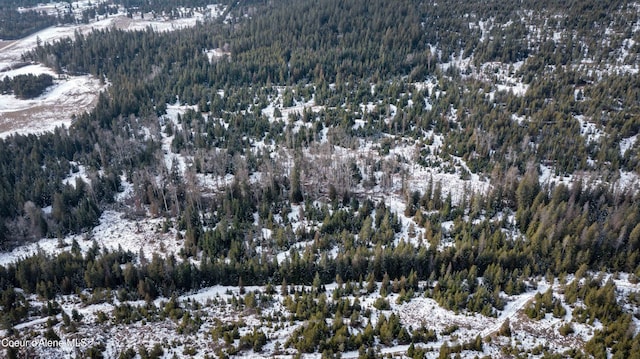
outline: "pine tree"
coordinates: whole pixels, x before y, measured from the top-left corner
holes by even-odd
[[[296,163],[291,171],[290,188],[290,199],[292,203],[296,204],[300,203],[304,200],[300,180],[300,174],[299,165]]]

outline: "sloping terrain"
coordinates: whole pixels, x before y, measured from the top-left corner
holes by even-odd
[[[639,89],[640,4],[630,1],[563,3],[553,1],[487,2],[337,1],[248,1],[187,8],[179,1],[165,0],[147,13],[130,4],[119,4],[118,13],[82,25],[51,28],[2,46],[3,74],[47,73],[55,77],[54,84],[35,100],[18,100],[8,93],[0,96],[0,112],[8,125],[0,149],[0,279],[3,336],[14,341],[6,356],[143,358],[152,357],[465,357],[603,358],[636,356],[639,343],[640,210]],[[43,131],[37,136],[18,135]]]
[[[53,69],[26,62],[23,57],[25,53],[32,50],[39,44],[48,43],[74,37],[76,33],[83,34],[106,29],[122,29],[128,31],[151,29],[161,32],[195,26],[196,22],[204,19],[205,14],[209,17],[221,16],[222,8],[213,6],[201,12],[195,12],[188,17],[172,19],[150,14],[145,18],[144,14],[128,17],[124,10],[114,15],[100,18],[87,24],[63,25],[45,29],[22,39],[0,43],[0,78],[13,77],[19,74],[50,74],[56,77],[55,84],[39,97],[27,100],[19,99],[12,95],[0,95],[0,135],[5,137],[13,133],[41,133],[63,125],[69,128],[72,116],[90,111],[95,107],[99,93],[106,90],[109,83],[90,75],[66,75],[58,77]],[[89,4],[77,4],[77,11],[89,8],[93,5]],[[46,7],[36,7],[34,11],[45,11]]]

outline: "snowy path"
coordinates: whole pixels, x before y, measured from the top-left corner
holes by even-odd
[[[537,293],[542,293],[548,289],[548,285],[539,284],[537,289],[533,291],[528,292],[515,296],[515,300],[509,302],[501,313],[496,322],[480,332],[481,337],[485,337],[490,335],[498,331],[503,324],[507,319],[511,320],[530,300],[534,298]]]

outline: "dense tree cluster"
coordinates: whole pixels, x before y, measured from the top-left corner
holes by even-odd
[[[1,3],[0,5],[0,32],[0,39],[5,40],[12,40],[21,38],[58,23],[58,19],[54,16],[50,16],[43,12],[33,11],[18,11],[10,7],[5,8]]]
[[[33,135],[25,136],[15,135],[0,141],[0,180],[2,184],[0,191],[0,246],[7,248],[23,241],[49,236],[55,236],[85,231],[97,225],[101,210],[98,204],[113,202],[113,195],[119,191],[120,178],[110,171],[89,176],[89,184],[79,176],[73,180],[67,179],[79,171],[78,166],[71,161],[79,158],[85,150],[93,151],[94,145],[80,140],[71,138],[65,130],[59,129],[52,133],[37,137]],[[51,211],[44,211],[48,206]]]
[[[53,76],[46,74],[35,75],[31,74],[27,74],[25,75],[17,75],[12,78],[5,76],[2,82],[0,82],[0,93],[3,94],[13,93],[17,98],[24,99],[31,99],[40,96],[49,86],[53,85]]]

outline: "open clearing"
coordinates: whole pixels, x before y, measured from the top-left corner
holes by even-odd
[[[39,133],[52,130],[56,127],[64,125],[68,127],[71,123],[72,115],[90,111],[95,105],[100,92],[105,90],[108,86],[89,74],[82,76],[66,76],[55,80],[53,85],[37,98],[26,100],[17,99],[14,95],[0,95],[0,139],[14,133]],[[151,28],[159,32],[176,30],[193,26],[204,18],[206,14],[195,12],[193,17],[168,20],[160,17],[154,18],[148,14],[143,17],[128,18],[123,12],[88,24],[53,26],[16,41],[0,41],[0,81],[6,76],[12,77],[19,74],[31,73],[35,75],[46,73],[57,76],[50,68],[23,62],[22,55],[36,47],[38,43],[52,42],[68,37],[73,37],[76,31],[85,34],[94,30],[114,28],[133,31]],[[206,8],[207,16],[216,17],[222,15],[223,9],[219,7],[214,6]]]

